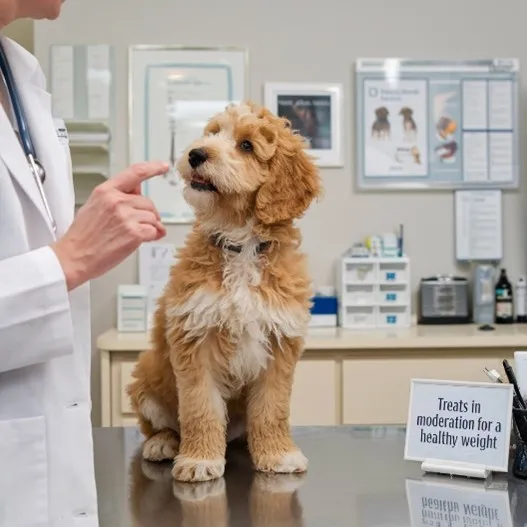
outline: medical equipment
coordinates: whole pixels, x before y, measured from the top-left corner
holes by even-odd
[[[44,191],[43,184],[46,179],[46,173],[44,167],[38,160],[25,115],[22,104],[17,91],[13,75],[3,47],[0,41],[0,70],[4,78],[6,86],[18,128],[18,132],[23,150],[39,191],[46,213],[48,217],[54,233],[56,233],[56,223],[51,211]]]
[[[462,324],[471,322],[469,284],[467,278],[447,275],[437,275],[421,279],[420,282],[418,296],[419,300],[418,321],[419,324]]]

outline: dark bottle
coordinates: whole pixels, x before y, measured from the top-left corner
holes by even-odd
[[[513,291],[512,286],[506,274],[506,270],[502,268],[500,272],[500,275],[495,287],[495,321],[499,324],[506,324],[513,323],[514,319],[513,312]]]

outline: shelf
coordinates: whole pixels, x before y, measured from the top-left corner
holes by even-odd
[[[109,125],[103,122],[83,120],[70,120],[65,123],[68,132],[76,203],[77,208],[83,205],[97,185],[107,180],[110,174],[111,162],[111,131]]]
[[[96,151],[99,150],[103,152],[108,153],[110,149],[108,145],[102,143],[88,142],[72,142],[70,139],[70,149],[77,150],[92,150]]]
[[[100,168],[94,167],[93,168],[87,167],[73,167],[72,171],[74,176],[78,175],[83,176],[99,176],[104,179],[108,179],[109,175],[108,171],[100,166]]]

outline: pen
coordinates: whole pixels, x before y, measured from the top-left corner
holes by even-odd
[[[503,384],[504,382],[502,378],[498,372],[494,369],[491,370],[485,367],[484,371],[489,378],[492,382],[501,383]],[[522,405],[523,399],[519,399],[516,394],[513,394],[513,407],[519,409],[525,409]]]
[[[525,414],[513,412],[513,416],[512,423],[515,429],[518,436],[522,438],[527,438],[527,417]],[[493,382],[505,384],[503,380],[499,373],[494,369],[491,370],[485,367],[484,371],[489,378]],[[516,394],[513,394],[513,408],[521,411],[522,409],[521,405]]]
[[[503,381],[501,377],[497,371],[493,369],[494,370],[490,370],[486,367],[485,366],[484,371],[491,381],[499,383],[503,383]]]
[[[524,401],[522,396],[513,370],[507,359],[503,359],[503,366],[509,382],[513,385],[515,393],[521,408],[523,409],[527,409],[527,407]]]

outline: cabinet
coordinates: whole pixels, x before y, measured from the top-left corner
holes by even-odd
[[[290,406],[290,421],[292,425],[401,425],[406,423],[411,378],[423,378],[487,382],[483,367],[502,369],[501,362],[506,357],[512,364],[514,351],[527,349],[527,325],[522,324],[496,328],[493,333],[479,331],[477,324],[439,326],[413,326],[409,328],[377,329],[362,332],[340,328],[311,328],[305,345],[305,351],[296,368]],[[100,395],[102,426],[135,426],[137,421],[131,409],[126,392],[139,353],[148,346],[148,335],[140,333],[120,333],[113,329],[98,337],[98,342],[101,358],[101,391]]]
[[[337,368],[335,360],[315,359],[308,359],[300,360],[297,366],[295,376],[290,405],[292,425],[334,425],[339,421],[337,397]],[[103,411],[103,426],[134,426],[138,423],[132,411],[126,391],[126,387],[132,381],[132,372],[137,360],[138,353],[119,353],[111,357],[104,354],[102,359],[109,368],[109,382],[103,382],[102,393],[103,404],[107,407],[107,412]],[[108,375],[103,374],[103,380]]]
[[[411,323],[410,262],[406,257],[397,258],[353,257],[345,256],[341,259],[339,273],[339,313],[340,323],[342,327],[353,329],[364,329],[398,327],[409,327]]]

